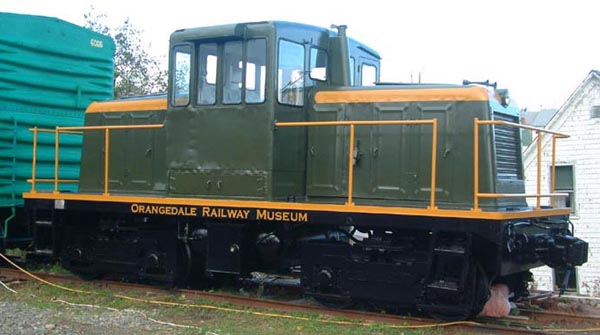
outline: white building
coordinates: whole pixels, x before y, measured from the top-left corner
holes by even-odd
[[[574,226],[576,236],[589,243],[588,263],[576,269],[575,277],[570,286],[581,294],[600,295],[600,71],[591,71],[546,125],[546,129],[570,135],[570,138],[557,140],[556,151],[556,192],[568,193],[570,197],[557,200],[572,208],[571,220]],[[537,154],[536,137],[524,152],[524,163],[527,193],[536,193],[537,170]],[[541,179],[542,193],[550,193],[551,183],[552,135],[543,135]],[[533,269],[536,288],[550,291],[560,285],[562,273],[556,273],[547,267]],[[550,200],[546,198],[541,204],[549,204]],[[530,199],[530,204],[534,205],[535,199]]]

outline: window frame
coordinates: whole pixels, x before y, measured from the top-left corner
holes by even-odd
[[[243,78],[243,103],[251,105],[255,105],[264,104],[267,100],[268,74],[267,76],[269,59],[268,48],[268,39],[265,37],[260,36],[260,37],[251,38],[244,40],[244,55]],[[252,62],[248,61],[248,45],[250,41],[257,41],[262,39],[264,42],[264,64],[262,65]],[[261,101],[248,101],[248,90],[246,86],[247,82],[247,63],[253,63],[255,67],[255,86],[258,82],[259,86],[254,88],[256,89],[250,91],[258,91],[260,96],[262,91]],[[263,66],[264,68],[264,83],[263,81],[261,75]],[[258,78],[256,75],[259,74]]]
[[[277,53],[276,58],[277,60],[275,77],[276,79],[276,90],[277,100],[278,104],[286,106],[296,107],[303,108],[305,105],[304,92],[306,85],[304,76],[306,72],[306,62],[307,64],[306,55],[306,46],[305,44],[288,39],[283,38],[279,38],[277,42]],[[302,81],[302,98],[300,104],[293,104],[281,101],[281,97],[280,84],[279,76],[279,71],[281,67],[281,42],[285,42],[294,44],[302,47],[303,53],[302,52],[303,58],[301,75]]]
[[[218,102],[218,94],[219,68],[219,64],[221,57],[219,47],[219,43],[212,41],[206,41],[201,43],[197,43],[195,47],[197,58],[196,56],[195,65],[197,66],[198,76],[195,82],[197,91],[195,95],[195,99],[194,104],[197,106],[215,106]],[[201,68],[200,65],[200,49],[202,45],[214,45],[216,53],[213,57],[217,58],[214,66],[215,73],[214,84],[208,81],[209,74],[208,73],[208,60],[205,69],[207,71],[206,78],[206,83],[211,86],[213,86],[214,92],[213,101],[210,103],[200,103],[200,95],[201,91],[200,82],[201,77],[199,72]]]
[[[310,79],[316,81],[323,82],[327,82],[328,78],[328,72],[329,68],[328,59],[329,55],[327,52],[327,50],[313,45],[311,45],[309,49],[309,53],[308,57],[309,61],[308,68],[308,74]],[[312,60],[313,50],[317,51],[318,52],[323,52],[325,56],[325,63],[326,61],[324,68],[325,70],[323,79],[319,78],[313,77],[313,69],[317,68],[319,67],[313,67]]]
[[[221,99],[220,103],[227,106],[234,105],[241,105],[245,98],[245,80],[246,58],[246,45],[248,40],[228,40],[221,43],[222,56],[220,57],[221,61],[221,83],[220,88],[221,92]],[[228,44],[232,46],[239,43],[241,60],[238,63],[237,67],[240,72],[239,93],[239,99],[232,101],[225,101],[227,86],[228,82],[224,81],[231,78],[231,73],[226,76],[226,72],[228,69],[226,66],[226,55],[225,51]]]
[[[197,91],[194,98],[194,105],[199,107],[212,106],[236,106],[244,104],[249,105],[257,105],[266,103],[268,91],[268,65],[269,61],[268,44],[268,37],[264,36],[257,36],[244,39],[236,39],[206,40],[195,43],[195,51],[197,54],[195,65],[198,69],[197,77],[194,83],[196,86]],[[215,83],[209,85],[214,85],[215,92],[214,103],[200,103],[200,61],[199,50],[201,45],[216,45],[216,74]],[[225,101],[226,77],[225,73],[227,70],[225,56],[225,50],[227,43],[236,42],[241,43],[241,76],[240,99],[235,101]],[[257,75],[255,84],[258,85],[252,92],[258,92],[261,100],[252,101],[248,101],[248,91],[246,83],[248,63],[251,63],[255,65]],[[260,64],[248,60],[248,46],[251,41],[262,41],[260,53],[264,63]],[[264,80],[261,80],[260,74],[264,75]]]
[[[554,191],[558,193],[569,193],[568,199],[570,203],[569,207],[571,210],[571,214],[576,215],[577,211],[576,212],[577,205],[576,207],[577,202],[575,190],[576,190],[575,169],[575,164],[561,164],[555,166],[556,170],[560,168],[570,167],[571,169],[570,174],[571,172],[571,183],[570,188],[562,187],[557,187],[558,181],[556,178],[558,175],[558,173],[553,177],[555,182],[555,187]],[[552,176],[552,167],[549,168],[551,169],[550,173]],[[562,201],[558,199],[554,201]],[[566,198],[565,201],[565,208],[566,207]],[[564,196],[559,198],[565,198]]]
[[[594,105],[592,105],[590,109],[590,117],[591,119],[596,120],[600,119],[600,105],[596,104]]]
[[[349,58],[350,76],[350,86],[355,86],[356,78],[356,60],[354,56],[350,56]]]
[[[189,43],[184,43],[175,45],[171,50],[171,56],[172,60],[171,69],[171,91],[169,95],[170,101],[170,105],[174,107],[185,107],[189,106],[192,102],[192,89],[194,81],[194,75],[193,71],[194,67],[194,45]],[[178,49],[183,47],[188,49],[189,53],[189,64],[187,88],[187,100],[185,104],[177,104],[177,93],[178,85],[176,84],[177,78],[177,59]],[[184,52],[180,52],[184,54]]]
[[[377,81],[378,77],[378,72],[379,70],[377,66],[369,62],[361,62],[360,65],[360,74],[361,72],[360,81],[360,87],[371,87],[376,86]],[[374,70],[374,80],[371,85],[364,85],[365,76],[364,75],[364,70],[365,66],[372,67]]]
[[[569,282],[567,283],[566,292],[579,293],[578,272],[578,268],[568,269],[558,269],[554,268],[552,272],[554,284],[554,288],[560,289],[566,276],[567,271],[571,270],[572,272],[570,275]]]

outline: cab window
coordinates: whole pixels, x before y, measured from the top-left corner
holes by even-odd
[[[189,104],[190,99],[189,95],[190,91],[191,57],[191,47],[187,45],[177,46],[174,49],[174,60],[173,64],[174,68],[172,80],[173,80],[172,87],[173,87],[172,94],[172,104],[176,106],[185,106]]]
[[[278,102],[289,105],[300,106],[304,106],[304,75],[305,71],[304,66],[304,46],[300,44],[284,40],[280,40],[279,45],[278,70],[277,79],[278,77]]]
[[[223,104],[237,104],[241,102],[243,65],[242,58],[242,41],[235,41],[231,42],[225,42],[223,60],[224,64],[223,83]]]
[[[248,41],[247,46],[246,66],[245,75],[245,103],[261,103],[265,101],[266,69],[266,39],[254,39]]]
[[[321,81],[325,81],[327,78],[327,53],[323,50],[316,48],[312,47],[310,51],[310,78],[316,80]]]
[[[374,86],[377,81],[377,69],[375,66],[368,64],[364,63],[362,64],[361,73],[362,73],[361,80],[361,86]]]
[[[217,53],[217,46],[215,43],[199,44],[198,51],[198,100],[198,104],[203,105],[211,105],[216,103],[216,88],[217,66],[217,62],[218,58]]]
[[[349,60],[350,66],[350,82],[351,86],[354,86],[355,84],[355,70],[356,72],[355,65],[355,61],[354,57],[350,57],[350,62]]]
[[[245,103],[261,103],[265,102],[266,70],[266,39],[262,38],[245,41],[229,41],[218,43],[203,43],[198,45],[197,52],[198,81],[197,86],[197,105],[213,105],[219,102],[226,105],[240,104],[244,98]]]

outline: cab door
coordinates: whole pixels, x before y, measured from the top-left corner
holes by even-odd
[[[317,197],[342,197],[346,194],[347,184],[348,161],[347,158],[349,134],[346,126],[314,126],[308,128],[307,159],[307,195]],[[309,121],[313,122],[340,121],[347,119],[346,114],[346,104],[316,104],[313,109],[309,111]]]

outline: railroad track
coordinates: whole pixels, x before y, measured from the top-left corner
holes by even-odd
[[[491,334],[505,335],[522,334],[564,334],[557,329],[547,329],[549,324],[574,325],[580,325],[584,324],[591,328],[600,326],[600,318],[562,313],[545,312],[530,310],[524,310],[519,317],[495,318],[479,318],[471,322],[442,323],[432,319],[398,315],[392,315],[352,310],[337,310],[297,303],[254,298],[230,294],[225,294],[185,289],[167,289],[139,284],[102,280],[95,280],[93,284],[125,292],[133,289],[147,292],[183,294],[187,297],[201,298],[217,302],[226,302],[233,305],[253,308],[260,310],[266,309],[283,313],[297,312],[318,314],[345,318],[358,325],[365,325],[371,323],[381,323],[388,324],[390,328],[427,327],[445,327],[446,333]],[[56,284],[85,282],[78,277],[43,273],[33,273],[40,279]],[[28,281],[33,279],[31,276],[19,270],[0,267],[0,280],[11,280]],[[598,334],[599,332],[579,332],[579,334]],[[568,335],[574,332],[563,332]]]
[[[539,310],[524,309],[520,309],[520,315],[528,318],[539,323],[557,322],[573,324],[590,323],[600,324],[600,316],[593,316],[576,314],[560,312],[554,312]]]

